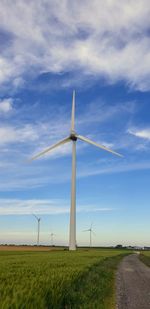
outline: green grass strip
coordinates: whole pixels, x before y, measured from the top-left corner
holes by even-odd
[[[62,292],[62,296],[58,302],[58,298],[52,298],[51,295],[47,294],[47,308],[60,309],[64,308],[67,309],[115,309],[115,275],[116,269],[118,265],[121,260],[126,254],[122,254],[114,257],[107,258],[91,266],[85,271],[79,275],[77,279],[73,281],[70,287],[66,287]]]
[[[141,253],[139,257],[141,261],[145,264],[150,267],[150,255],[142,254]]]

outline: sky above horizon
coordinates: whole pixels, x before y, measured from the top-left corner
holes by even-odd
[[[37,222],[32,215],[34,213],[41,218],[41,227],[40,238],[41,244],[50,244],[50,232],[55,233],[54,244],[68,244],[70,200],[71,164],[71,143],[67,144],[31,163],[27,162],[29,158],[70,134],[72,91],[76,90],[76,116],[75,127],[77,132],[122,154],[123,159],[80,141],[77,142],[77,242],[80,246],[89,244],[89,234],[82,231],[89,228],[92,222],[95,234],[93,238],[93,245],[113,245],[120,244],[150,245],[149,235],[150,199],[149,181],[150,177],[150,106],[149,102],[150,86],[150,2],[146,0],[126,0],[122,2],[118,0],[69,1],[25,0],[0,0],[0,151],[0,243],[36,243]]]

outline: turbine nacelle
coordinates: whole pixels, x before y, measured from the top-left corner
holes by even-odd
[[[75,141],[77,141],[77,136],[75,132],[71,132],[70,137],[69,135],[70,140]]]

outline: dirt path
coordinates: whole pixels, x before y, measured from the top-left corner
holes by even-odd
[[[134,254],[128,256],[124,258],[119,267],[117,274],[116,284],[117,292],[117,309],[150,309],[150,268],[145,265],[139,260],[138,255],[139,254]]]

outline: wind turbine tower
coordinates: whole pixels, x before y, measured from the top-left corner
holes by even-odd
[[[37,217],[34,213],[33,215],[37,221],[38,225],[37,232],[37,246],[39,246],[40,232],[40,224],[41,218]]]
[[[49,152],[57,147],[58,147],[69,142],[73,143],[72,144],[72,171],[71,192],[71,199],[70,218],[70,223],[69,244],[69,250],[76,250],[76,143],[78,139],[82,141],[95,146],[101,149],[111,153],[120,157],[123,157],[120,154],[110,149],[103,145],[101,145],[83,136],[77,134],[75,130],[75,91],[73,91],[72,106],[71,123],[71,127],[69,136],[65,138],[38,154],[31,158],[30,161],[34,160],[40,157]]]

